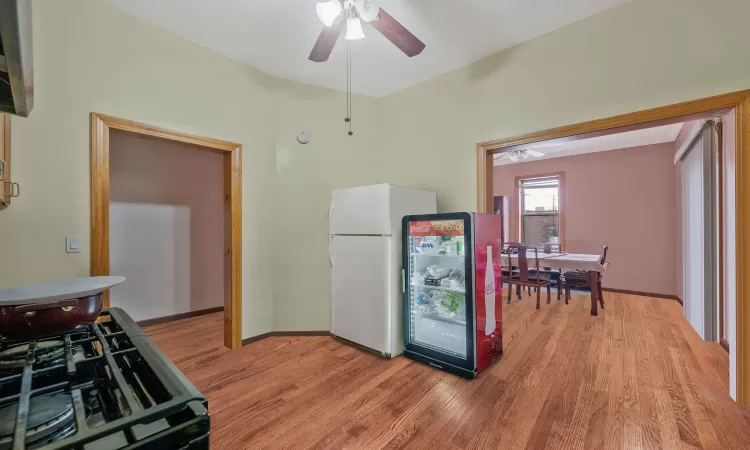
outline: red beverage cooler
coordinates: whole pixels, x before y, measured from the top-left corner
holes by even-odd
[[[469,213],[447,213],[441,214],[407,216],[403,218],[403,248],[404,336],[405,356],[469,379],[474,378],[502,355],[502,277],[500,267],[500,256],[502,245],[500,215]]]

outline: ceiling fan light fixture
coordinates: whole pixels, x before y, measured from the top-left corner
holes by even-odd
[[[332,26],[335,21],[341,14],[343,10],[343,6],[339,0],[328,0],[330,1],[318,3],[316,6],[316,11],[318,16],[322,23],[326,26]]]
[[[364,38],[365,36],[363,32],[361,22],[358,17],[348,17],[347,20],[347,31],[345,37],[346,40],[359,40]]]
[[[377,19],[379,15],[380,7],[370,0],[354,0],[354,5],[360,18],[366,22],[371,22]]]

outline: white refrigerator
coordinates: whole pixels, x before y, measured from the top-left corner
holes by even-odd
[[[402,218],[407,215],[437,213],[437,193],[386,184],[367,186],[333,191],[329,215],[329,259],[332,269],[332,322],[331,333],[335,336],[375,352],[385,357],[395,357],[403,352],[401,228]]]

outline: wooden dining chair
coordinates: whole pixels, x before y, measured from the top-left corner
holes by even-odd
[[[518,267],[516,266],[509,265],[509,267],[501,267],[501,271],[503,283],[507,283],[512,272],[518,272]],[[516,250],[511,250],[511,247],[522,245],[520,242],[508,242],[504,243],[501,251],[503,254],[507,254],[510,258],[512,254],[514,254]],[[521,294],[521,287],[518,285],[516,289],[518,298],[520,301],[522,299]],[[510,298],[508,302],[510,304]]]
[[[562,270],[558,268],[557,269],[550,267],[542,267],[543,274],[544,273],[550,274],[549,275],[550,282],[554,281],[556,286],[557,294],[557,301],[561,300],[563,291],[562,284]],[[544,253],[549,254],[557,253],[560,254],[561,252],[561,246],[558,244],[541,244]]]
[[[563,281],[565,293],[565,303],[568,304],[570,299],[571,286],[575,285],[575,286],[587,288],[590,290],[597,289],[598,296],[601,309],[604,309],[604,304],[602,290],[602,277],[601,272],[597,272],[597,286],[594,287],[590,286],[588,272],[581,270],[575,270],[563,273]],[[606,244],[603,248],[602,255],[599,261],[601,265],[604,265],[606,261],[608,249]]]
[[[511,275],[511,273],[517,273],[519,269],[518,266],[514,266],[509,263],[508,267],[503,266],[501,269],[503,284],[508,283]],[[522,244],[518,242],[507,242],[503,244],[501,252],[508,255],[508,261],[512,261],[511,260],[512,255],[516,253],[516,250],[511,248]],[[519,300],[523,299],[522,298],[521,293],[521,286],[516,286],[517,295]],[[509,298],[508,302],[510,305],[511,301]]]
[[[560,300],[562,291],[560,285],[561,272],[558,268],[556,271],[548,267],[543,267],[541,272],[550,274],[550,280],[555,280],[557,288],[557,299]],[[510,242],[504,245],[507,253],[507,248],[510,246],[526,245],[527,249],[534,248],[542,248],[544,253],[553,253],[553,249],[551,244],[530,245],[517,242]],[[517,286],[517,295],[519,300],[521,300],[521,286]],[[536,271],[533,267],[528,270],[533,279]],[[526,286],[527,294],[531,296],[532,286]],[[508,269],[510,270],[518,270],[518,267],[515,266]],[[557,253],[560,253],[560,248],[557,244]],[[507,276],[505,269],[502,275]],[[534,288],[535,292],[538,288]]]
[[[517,270],[510,270],[508,280],[508,300],[510,303],[512,296],[512,286],[516,285],[517,289],[523,287],[532,288],[536,288],[537,297],[536,308],[540,308],[541,287],[547,286],[547,303],[550,304],[550,280],[548,275],[539,270],[539,263],[538,252],[536,248],[514,243],[508,245],[509,258],[511,253],[517,253]],[[534,272],[530,274],[528,256],[529,250],[533,251],[534,257]]]

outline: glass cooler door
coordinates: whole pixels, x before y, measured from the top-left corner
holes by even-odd
[[[403,225],[405,296],[404,301],[405,349],[471,371],[475,368],[474,336],[473,278],[472,257],[471,216],[466,213],[406,216]]]

